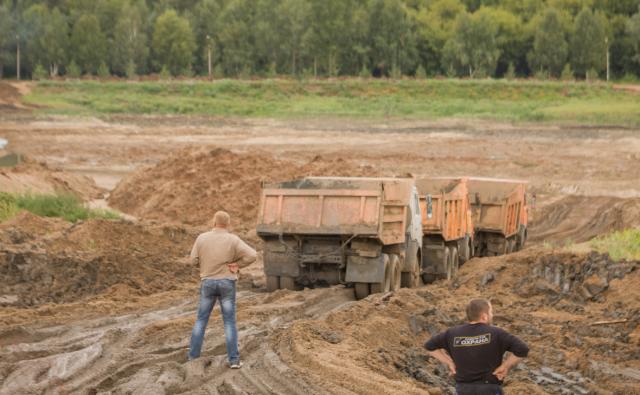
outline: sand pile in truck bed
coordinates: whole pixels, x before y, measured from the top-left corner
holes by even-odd
[[[264,151],[253,151],[246,153],[238,153],[223,149],[204,150],[200,149],[183,149],[152,167],[140,170],[122,180],[111,194],[109,201],[110,205],[128,214],[141,218],[169,222],[175,222],[193,225],[207,225],[216,210],[227,210],[235,220],[234,229],[241,232],[248,232],[254,228],[260,199],[261,181],[281,181],[309,175],[366,176],[376,175],[376,170],[370,166],[363,166],[341,159],[330,161],[317,157],[306,163],[301,164],[277,158]]]

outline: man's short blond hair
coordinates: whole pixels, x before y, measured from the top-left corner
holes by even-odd
[[[476,321],[480,319],[483,313],[487,313],[488,315],[491,305],[489,301],[485,299],[474,299],[469,302],[466,308],[466,314],[469,321]]]
[[[218,211],[214,214],[213,221],[213,226],[228,226],[230,222],[230,216],[227,212],[223,211]]]

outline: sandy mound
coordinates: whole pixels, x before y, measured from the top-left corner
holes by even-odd
[[[188,253],[196,234],[183,228],[164,226],[147,226],[121,221],[93,220],[72,224],[55,219],[41,218],[25,213],[0,226],[0,281],[3,285],[0,304],[15,306],[33,306],[48,302],[71,302],[106,292],[127,292],[140,295],[169,290],[197,281],[193,267],[184,258]],[[112,289],[113,285],[122,287]]]
[[[432,335],[450,326],[464,322],[464,305],[472,297],[491,297],[496,310],[495,323],[520,336],[530,345],[531,353],[525,363],[510,374],[506,383],[506,393],[598,393],[611,390],[617,393],[635,393],[639,391],[640,366],[637,362],[639,341],[640,305],[637,293],[625,295],[625,287],[640,280],[639,262],[616,263],[601,255],[560,254],[529,250],[510,256],[471,261],[461,269],[459,279],[452,283],[442,282],[417,290],[404,289],[392,294],[376,295],[329,314],[325,319],[298,321],[277,333],[273,344],[284,362],[316,385],[332,393],[355,393],[382,392],[393,387],[393,393],[445,393],[452,390],[453,383],[446,369],[427,356],[421,344]],[[621,323],[590,325],[597,321],[627,319]]]
[[[236,153],[222,149],[205,150],[199,149],[184,149],[154,166],[137,172],[121,181],[112,193],[109,199],[110,205],[124,212],[140,218],[197,225],[207,224],[216,210],[227,210],[235,220],[234,228],[245,233],[254,227],[257,215],[261,182],[291,179],[307,175],[375,175],[374,169],[369,166],[361,167],[344,160],[326,161],[319,157],[303,165],[277,159],[265,152]]]
[[[640,226],[640,198],[633,198],[625,199],[610,197],[568,196],[535,210],[530,229],[530,241],[550,241],[560,244],[567,242],[582,242],[587,241],[594,237],[611,232]]]
[[[90,177],[73,174],[64,171],[60,169],[50,168],[46,164],[36,162],[26,158],[24,162],[15,167],[9,168],[0,168],[0,192],[21,193],[38,193],[51,194],[57,192],[73,193],[84,200],[89,200],[101,197],[104,191],[96,185],[94,181]]]
[[[16,83],[0,82],[0,110],[13,110],[24,109],[28,108],[21,102],[21,96],[26,92],[28,92],[29,88],[25,83]]]
[[[445,369],[427,355],[421,344],[432,334],[464,321],[464,306],[471,297],[491,297],[495,307],[495,323],[523,338],[531,347],[530,357],[507,377],[506,394],[607,393],[638,393],[640,300],[638,262],[612,262],[607,256],[558,252],[537,248],[506,256],[471,260],[460,269],[460,277],[452,282],[440,281],[432,285],[354,300],[353,290],[342,286],[301,291],[241,292],[238,296],[238,318],[241,354],[245,364],[240,372],[227,369],[223,329],[219,311],[215,309],[208,328],[201,360],[190,362],[184,360],[197,303],[194,290],[189,301],[184,294],[172,304],[149,311],[141,309],[124,316],[97,316],[54,327],[15,326],[0,330],[0,392],[12,393],[41,390],[60,384],[74,391],[133,393],[149,391],[156,393],[208,392],[216,394],[247,393],[367,394],[376,393],[405,394],[420,393],[451,394],[453,382]],[[45,306],[34,309],[32,319],[52,314]],[[87,309],[106,308],[89,300]],[[113,293],[129,289],[119,285],[110,289]],[[90,234],[88,228],[76,234]],[[160,293],[152,299],[167,297]]]

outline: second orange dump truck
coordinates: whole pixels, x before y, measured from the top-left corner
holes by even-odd
[[[437,279],[450,279],[456,275],[459,265],[470,259],[474,253],[474,230],[471,215],[471,211],[467,186],[465,178],[423,178],[415,181],[420,197],[420,204],[422,217],[423,245],[422,278],[426,284]]]

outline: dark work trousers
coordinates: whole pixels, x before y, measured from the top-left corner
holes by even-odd
[[[480,383],[456,383],[456,395],[503,395],[502,387],[498,384]]]

